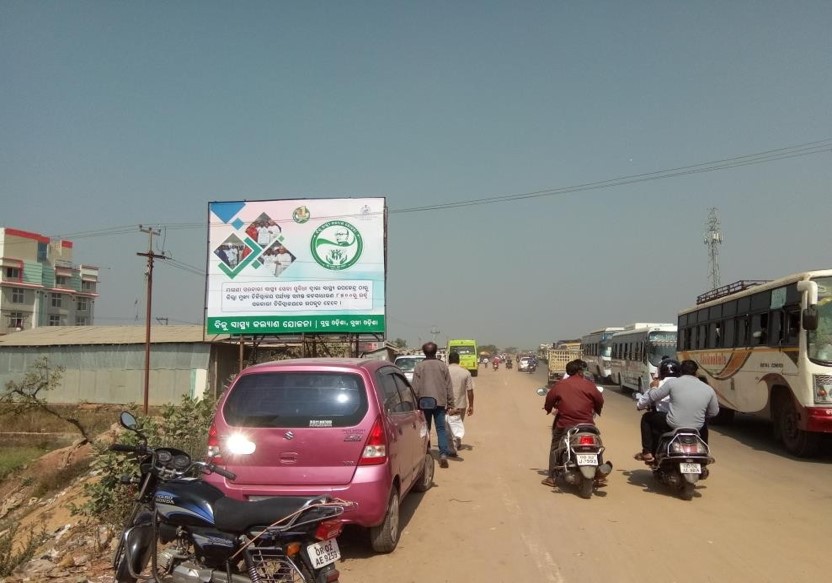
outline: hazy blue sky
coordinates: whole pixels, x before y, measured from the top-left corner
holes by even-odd
[[[635,321],[670,321],[708,287],[708,261],[702,238],[709,207],[718,207],[724,235],[720,258],[722,280],[773,278],[809,268],[832,268],[832,1],[489,1],[171,2],[2,0],[0,10],[0,225],[73,239],[76,261],[102,267],[97,324],[131,323],[144,317],[144,259],[135,255],[148,247],[138,223],[165,228],[159,248],[183,263],[205,271],[208,201],[307,197],[386,196],[389,209],[388,336],[415,343],[432,337],[475,337],[482,343],[525,346]],[[720,160],[825,140],[825,152],[721,170],[555,195],[418,213],[407,209],[567,187]],[[205,277],[161,261],[155,273],[154,316],[201,324]]]

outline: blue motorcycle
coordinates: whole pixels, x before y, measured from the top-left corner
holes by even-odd
[[[236,478],[235,474],[211,463],[195,461],[184,451],[168,447],[150,448],[134,416],[124,411],[120,419],[122,426],[139,435],[140,445],[113,444],[109,450],[133,455],[138,465],[138,475],[122,478],[122,483],[139,488],[135,503],[121,535],[113,564],[116,583],[135,583],[140,580],[181,583],[336,583],[340,578],[334,563],[341,557],[336,538],[342,531],[340,515],[355,504],[329,497],[282,497],[246,502],[228,498],[218,489],[200,479],[201,474],[213,472],[232,480]]]

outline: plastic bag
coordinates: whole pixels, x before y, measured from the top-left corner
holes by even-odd
[[[465,430],[462,418],[460,415],[448,415],[447,417],[448,425],[450,426],[451,432],[454,438],[460,439],[464,437]]]

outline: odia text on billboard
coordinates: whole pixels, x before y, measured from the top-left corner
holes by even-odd
[[[216,333],[220,322],[240,322],[254,317],[256,322],[281,322],[281,326],[257,326],[265,333],[310,332],[333,328],[372,333],[384,333],[386,241],[386,207],[384,198],[336,198],[219,202],[209,203],[209,235],[206,322],[208,333]],[[313,322],[307,329],[301,322]],[[291,318],[292,326],[282,318]]]

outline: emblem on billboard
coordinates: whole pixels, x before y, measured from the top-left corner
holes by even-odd
[[[339,220],[326,222],[316,229],[311,238],[311,253],[316,262],[324,268],[332,270],[341,270],[349,268],[357,262],[363,251],[363,241],[359,232],[354,226],[347,222]]]
[[[295,222],[301,224],[306,223],[310,219],[311,215],[309,209],[305,206],[301,206],[296,208],[293,212],[292,217]]]

